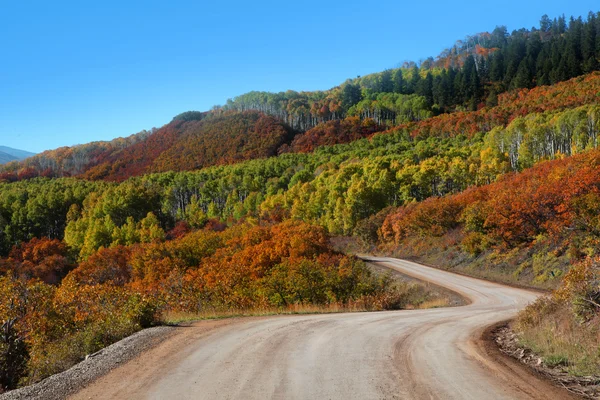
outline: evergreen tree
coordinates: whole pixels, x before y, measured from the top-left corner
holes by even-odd
[[[389,93],[394,92],[394,83],[392,79],[392,71],[388,69],[388,70],[383,71],[380,75],[380,92]]]
[[[493,31],[491,37],[491,47],[502,48],[506,45],[507,41],[508,34],[506,26],[497,26]]]
[[[490,60],[490,80],[494,82],[498,82],[503,80],[505,71],[504,62],[503,51],[499,50],[493,54]]]
[[[341,96],[342,106],[346,111],[361,100],[362,94],[360,86],[357,84],[352,82],[348,82],[343,86]]]
[[[448,73],[446,70],[442,70],[441,74],[437,76],[433,80],[432,91],[433,99],[433,103],[438,106],[439,110],[443,112],[448,111],[448,107],[451,105],[451,101],[450,88],[451,84],[448,78]]]
[[[415,93],[419,85],[420,80],[421,80],[419,68],[415,65],[414,65],[411,70],[411,78],[409,82],[408,88],[408,92],[411,93]]]
[[[419,82],[418,84],[416,93],[421,96],[423,96],[426,100],[427,106],[430,107],[433,105],[433,77],[431,73],[427,73],[426,77]]]
[[[541,18],[540,23],[540,31],[544,33],[550,32],[552,28],[552,22],[548,15],[544,14]]]
[[[396,69],[393,75],[393,88],[394,93],[405,94],[405,82],[403,77],[403,73],[401,68],[397,68],[399,69]]]
[[[525,58],[527,59],[522,60],[518,68],[518,70],[514,78],[511,83],[511,88],[528,88],[532,86],[532,76],[530,66],[529,58]]]
[[[596,42],[597,38],[596,25],[596,18],[595,14],[590,12],[588,15],[588,20],[583,29],[581,41],[581,46],[582,58],[585,62],[591,59],[595,59],[596,53]]]
[[[567,27],[566,20],[564,14],[558,18],[557,27],[557,31],[559,35],[565,33]]]

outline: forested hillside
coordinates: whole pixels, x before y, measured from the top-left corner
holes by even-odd
[[[524,330],[535,330],[543,316],[564,308],[572,327],[598,320],[597,258],[600,241],[600,153],[598,140],[600,126],[600,17],[592,12],[586,19],[542,18],[539,29],[508,32],[503,27],[465,39],[435,59],[354,79],[325,92],[246,93],[209,112],[184,112],[162,127],[119,139],[54,150],[0,168],[0,314],[4,335],[0,339],[0,386],[5,389],[36,381],[77,362],[81,357],[159,320],[166,313],[267,309],[285,310],[294,305],[361,305],[362,309],[386,309],[406,307],[415,289],[393,285],[387,277],[375,277],[361,261],[333,250],[331,236],[349,236],[364,249],[409,257],[466,273],[554,289],[567,277],[550,310],[539,306],[520,322]]]
[[[545,101],[565,107],[572,106],[567,99],[552,100],[552,93],[546,93],[542,88],[597,70],[600,66],[600,19],[598,13],[590,13],[586,19],[542,16],[539,28],[514,30],[510,35],[505,27],[497,27],[490,33],[480,33],[461,40],[435,58],[431,57],[418,64],[406,63],[402,67],[348,80],[339,86],[326,91],[302,92],[287,91],[279,93],[251,92],[229,100],[226,105],[207,112],[188,112],[175,117],[171,124],[110,142],[100,142],[45,152],[23,163],[12,163],[0,169],[0,179],[11,180],[43,176],[53,177],[80,176],[90,179],[123,180],[130,176],[151,172],[171,170],[179,171],[267,156],[289,151],[311,151],[318,146],[346,142],[397,126],[407,126],[419,133],[430,125],[420,122],[441,114],[441,119],[432,119],[430,123],[441,128],[433,134],[447,133],[449,123],[461,123],[453,118],[446,122],[444,115],[480,110],[479,114],[465,114],[464,118],[478,118],[497,113],[489,107],[508,107],[523,94],[517,90],[540,87],[540,97],[525,110],[504,112],[478,124],[471,132],[485,131],[498,124],[507,124],[514,115],[556,108]],[[269,114],[276,119],[262,121],[255,126],[257,114],[250,118],[247,111]],[[578,104],[586,104],[592,100],[588,97]],[[595,87],[589,87],[590,95],[594,96]],[[185,149],[184,158],[176,157]],[[286,133],[275,131],[282,128]]]

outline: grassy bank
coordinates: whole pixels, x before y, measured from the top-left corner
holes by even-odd
[[[542,239],[530,245],[518,247],[511,249],[493,249],[474,254],[467,251],[460,245],[460,238],[461,232],[456,232],[440,237],[433,237],[410,239],[399,245],[391,246],[383,246],[378,249],[383,255],[412,260],[446,270],[492,281],[511,285],[535,288],[543,290],[552,290],[558,287],[562,279],[571,266],[571,260],[567,254],[559,248],[552,248],[548,241]]]
[[[600,376],[600,273],[599,258],[586,260],[574,266],[565,277],[560,287],[551,296],[541,298],[518,315],[511,328],[517,333],[521,345],[530,349],[540,356],[545,364],[550,367],[558,367],[571,374],[579,376],[593,375]]]
[[[291,304],[286,307],[261,307],[249,309],[208,309],[202,312],[165,311],[161,318],[163,324],[174,325],[202,320],[232,318],[241,317],[283,315],[316,314],[379,311],[405,309],[421,309],[445,307],[457,304],[455,296],[438,288],[419,282],[405,282],[394,275],[392,288],[389,293],[383,296],[373,297],[367,296],[346,302],[334,302],[327,304],[305,304],[299,303]]]

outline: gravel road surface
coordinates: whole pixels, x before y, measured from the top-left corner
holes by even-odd
[[[514,317],[517,312],[537,297],[538,293],[454,274],[403,260],[369,257],[369,261],[453,290],[468,298],[470,304],[460,307],[389,312],[282,316],[201,322],[185,327],[156,347],[99,379],[72,397],[76,399],[393,399],[550,399],[570,398],[570,394],[531,374],[527,369],[499,356],[482,337],[485,328],[497,322]]]
[[[537,297],[539,293],[454,274],[408,261],[378,257],[365,257],[366,261],[452,290],[466,298],[466,306],[434,309],[385,312],[255,317],[197,322],[190,326],[154,328],[140,332],[105,349],[69,370],[26,388],[0,395],[0,400],[41,399],[377,399],[554,399],[573,398],[569,392],[555,387],[516,361],[501,354],[488,336],[486,328],[496,323],[509,319]]]

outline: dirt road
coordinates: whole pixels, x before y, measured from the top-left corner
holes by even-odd
[[[536,293],[457,275],[405,261],[387,258],[371,258],[383,265],[459,292],[471,300],[471,304],[461,307],[389,312],[285,316],[202,322],[190,327],[182,327],[180,333],[133,361],[113,371],[72,397],[78,399],[102,398],[129,399],[417,399],[548,399],[568,398],[567,394],[530,374],[521,366],[489,356],[480,337],[485,327],[514,316],[517,311],[536,298]]]

